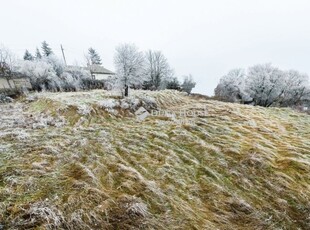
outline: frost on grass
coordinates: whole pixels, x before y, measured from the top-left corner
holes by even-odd
[[[41,227],[43,227],[47,229],[57,229],[65,227],[64,222],[64,218],[62,212],[60,211],[55,207],[50,204],[46,201],[42,201],[44,202],[38,202],[31,204],[27,207],[22,207],[21,210],[22,215],[18,216],[19,217],[13,220],[13,225],[14,227],[23,228],[32,228],[35,226],[41,225]]]
[[[92,109],[89,105],[81,104],[83,105],[79,105],[78,108],[78,114],[83,115],[90,115],[90,114],[92,110]]]
[[[149,214],[148,211],[147,205],[140,199],[136,199],[129,202],[125,203],[126,212],[130,215],[135,215],[145,217]]]
[[[299,229],[308,229],[310,225],[309,216],[310,147],[309,116],[299,114],[287,109],[259,108],[194,98],[175,91],[165,91],[153,92],[135,91],[127,98],[122,98],[110,92],[97,90],[88,92],[48,93],[36,94],[33,100],[0,105],[0,223],[6,229]],[[158,116],[139,122],[131,115],[142,106],[146,109],[152,109],[177,111],[182,110],[200,111],[207,106],[208,110],[207,116],[191,118],[192,124],[180,124],[170,119]],[[111,114],[111,110],[118,111],[117,117]]]
[[[100,101],[98,104],[103,108],[108,109],[112,109],[119,106],[119,102],[115,99],[105,99],[107,100]]]
[[[128,97],[121,100],[121,108],[123,109],[127,109],[135,111],[139,108],[140,104],[141,104],[139,99],[134,97]]]
[[[32,128],[35,129],[43,129],[49,126],[53,126],[58,127],[64,126],[66,122],[65,118],[60,116],[56,118],[48,115],[46,116],[39,116],[34,119],[34,123],[32,124]]]

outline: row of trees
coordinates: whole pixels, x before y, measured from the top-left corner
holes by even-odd
[[[48,43],[45,41],[43,41],[42,44],[41,48],[42,50],[43,56],[42,55],[39,49],[37,47],[36,50],[35,55],[32,55],[26,48],[23,59],[25,60],[32,61],[41,59],[44,56],[45,57],[47,57],[54,54]]]
[[[188,93],[195,87],[195,83],[191,75],[185,76],[182,85],[174,75],[174,71],[170,66],[166,58],[161,51],[154,51],[150,50],[146,52],[140,51],[134,44],[124,44],[117,47],[114,59],[116,74],[114,78],[105,82],[92,79],[90,71],[82,67],[65,66],[63,62],[56,56],[47,42],[43,41],[41,45],[41,50],[37,48],[34,56],[26,49],[22,60],[17,60],[9,50],[2,48],[0,50],[0,74],[5,71],[12,73],[7,75],[8,79],[12,75],[17,73],[29,77],[34,90],[70,91],[74,90],[94,88],[98,87],[102,88],[107,85],[124,90],[124,95],[128,96],[128,88],[151,90],[171,89],[182,90]],[[95,49],[89,48],[88,53],[85,57],[87,66],[94,65],[102,65],[102,59]]]
[[[34,56],[27,49],[25,52],[22,60],[16,61],[14,65],[14,70],[15,74],[18,73],[28,77],[31,83],[34,90],[40,91],[44,90],[55,91],[75,91],[81,89],[103,88],[104,86],[103,82],[97,81],[91,78],[91,73],[84,68],[77,66],[65,66],[63,62],[56,56],[51,48],[47,42],[43,41],[41,45],[41,51],[37,48]],[[90,48],[88,56],[91,58],[90,60],[98,63],[101,59],[94,49]]]
[[[41,48],[43,55],[42,55],[40,50],[37,47],[36,50],[35,55],[32,55],[26,48],[23,58],[25,60],[32,61],[41,59],[43,57],[47,57],[51,55],[54,55],[54,52],[46,41],[43,41],[41,45]],[[91,47],[88,50],[88,54],[85,55],[85,59],[86,59],[88,65],[94,65],[94,64],[98,65],[102,65],[102,61],[100,56],[97,52],[96,50]]]
[[[114,58],[114,62],[119,86],[125,89],[125,96],[128,96],[128,88],[141,88],[147,90],[173,89],[186,91],[188,94],[195,87],[195,83],[191,75],[185,77],[182,86],[176,77],[174,77],[174,71],[170,66],[167,59],[161,51],[156,51],[150,50],[144,53],[138,49],[138,47],[133,44],[122,44],[116,48],[116,52]]]
[[[222,100],[230,102],[237,102],[262,106],[266,107],[273,106],[280,106],[282,107],[300,105],[310,100],[310,92],[309,79],[308,75],[299,72],[295,70],[284,71],[269,64],[263,64],[252,66],[245,71],[244,69],[234,69],[220,79],[220,81],[215,90],[215,96]]]

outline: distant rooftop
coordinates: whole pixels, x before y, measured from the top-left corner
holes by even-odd
[[[115,73],[107,69],[100,65],[91,65],[85,68],[85,69],[89,70],[93,73],[98,74],[108,74],[115,75]]]

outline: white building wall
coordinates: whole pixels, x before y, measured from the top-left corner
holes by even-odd
[[[0,78],[0,89],[10,89],[10,86],[11,85],[12,88],[24,88],[31,89],[32,87],[29,79],[23,78],[21,78],[9,80],[9,83],[8,82],[6,78]],[[9,84],[10,83],[10,85]]]
[[[10,87],[9,83],[8,83],[7,79],[4,78],[0,78],[0,89],[9,89]],[[12,87],[14,87],[14,82],[11,80],[9,80]]]
[[[32,87],[32,86],[29,79],[25,78],[22,78],[18,79],[13,79],[14,84],[16,88],[24,88],[31,89]]]

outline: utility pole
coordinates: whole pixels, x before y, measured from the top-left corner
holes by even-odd
[[[64,61],[65,65],[67,66],[66,60],[65,57],[64,50],[62,45],[60,45],[61,47],[61,49]]]

